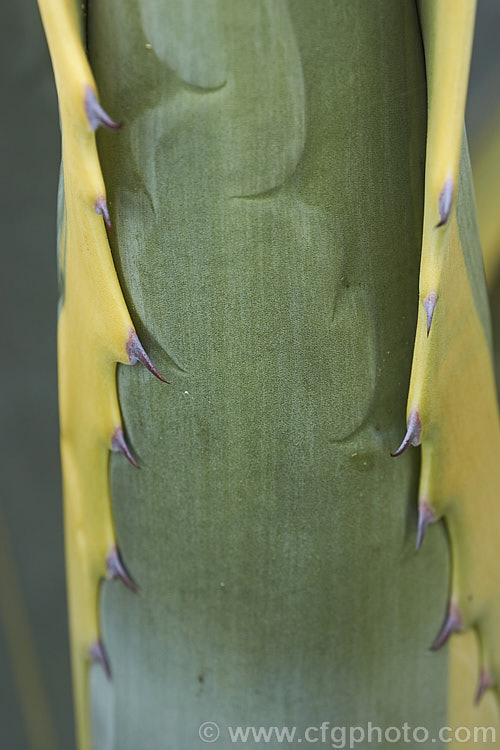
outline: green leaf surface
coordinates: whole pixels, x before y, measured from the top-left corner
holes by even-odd
[[[104,106],[125,121],[121,133],[98,135],[114,230],[110,240],[124,291],[138,334],[171,386],[161,384],[137,368],[119,368],[119,392],[125,426],[143,468],[137,473],[120,455],[111,458],[111,490],[118,540],[125,560],[141,589],[136,598],[117,583],[105,584],[101,599],[103,635],[112,662],[113,686],[92,675],[96,748],[196,748],[200,722],[214,720],[222,727],[218,747],[230,747],[226,725],[331,725],[427,726],[431,734],[446,723],[447,654],[425,655],[443,616],[449,575],[446,540],[440,526],[431,531],[418,558],[413,554],[419,452],[394,460],[389,455],[402,435],[416,319],[423,192],[426,97],[423,51],[415,7],[399,0],[334,2],[325,0],[186,2],[170,2],[112,0],[91,4],[88,19],[90,58]]]

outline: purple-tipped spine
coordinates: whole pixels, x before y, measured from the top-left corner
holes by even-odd
[[[416,548],[417,553],[420,550],[427,527],[436,521],[435,515],[426,499],[422,498],[419,503],[419,512],[417,533]]]
[[[112,545],[109,553],[106,558],[106,567],[109,578],[114,580],[118,579],[122,581],[132,592],[137,593],[137,587],[127,570],[121,558],[121,556],[116,546]]]
[[[487,689],[492,688],[494,685],[493,679],[487,669],[483,668],[480,671],[478,687],[476,694],[475,701],[476,705],[478,705]]]
[[[122,427],[117,427],[111,439],[111,447],[114,452],[121,452],[129,461],[134,467],[140,469],[139,465],[136,461],[125,439]]]
[[[447,615],[442,627],[438,635],[431,646],[431,650],[435,651],[441,648],[447,641],[454,632],[460,632],[463,628],[462,616],[458,607],[454,602],[450,602]]]
[[[436,226],[437,229],[447,224],[450,218],[453,204],[454,194],[454,183],[452,178],[448,178],[443,187],[439,196],[438,205],[440,220]]]
[[[91,86],[87,86],[85,90],[84,101],[85,110],[91,130],[95,131],[100,126],[110,130],[119,130],[123,125],[112,120],[99,103],[95,91]]]
[[[110,232],[112,228],[109,211],[107,204],[106,198],[103,196],[99,196],[96,200],[94,204],[96,214],[102,215],[105,222],[107,226]]]
[[[90,657],[93,662],[98,663],[102,666],[108,679],[111,680],[112,675],[111,670],[110,664],[105,647],[101,639],[97,639],[91,647],[90,650]]]
[[[165,378],[163,378],[154,365],[144,349],[139,339],[135,330],[131,329],[127,343],[126,350],[129,357],[130,364],[133,365],[138,362],[144,365],[156,378],[165,383],[170,384]]]
[[[405,452],[410,445],[417,446],[420,444],[420,438],[422,426],[418,411],[417,409],[412,409],[409,415],[408,422],[407,431],[400,446],[395,452],[391,453],[391,457],[396,457]]]
[[[427,318],[427,338],[429,335],[430,331],[435,309],[436,304],[437,300],[437,296],[435,292],[430,292],[427,296],[424,301],[424,308],[426,312]]]

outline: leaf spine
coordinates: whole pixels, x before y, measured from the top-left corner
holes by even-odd
[[[110,664],[108,656],[105,648],[103,643],[101,639],[97,639],[92,645],[89,652],[91,660],[95,663],[99,663],[103,668],[108,679],[111,680],[112,676]]]
[[[427,337],[429,336],[435,308],[437,300],[437,294],[434,292],[430,292],[426,297],[424,301],[424,308],[426,312],[427,318],[427,324],[426,329],[427,333]]]
[[[439,228],[446,225],[450,218],[453,205],[454,195],[454,183],[453,178],[449,177],[446,181],[439,196],[438,205],[440,220],[435,228]]]
[[[101,126],[109,130],[120,130],[123,124],[115,122],[105,111],[99,103],[97,97],[95,90],[88,84],[85,88],[84,102],[85,110],[91,130],[94,131],[100,126]]]
[[[133,365],[139,362],[145,366],[153,375],[163,383],[170,384],[158,371],[144,349],[139,339],[135,330],[131,329],[126,346],[126,350],[129,357],[130,364]]]
[[[425,498],[421,498],[419,504],[419,512],[417,532],[416,547],[417,552],[420,550],[426,530],[429,525],[437,520],[435,515],[428,502]]]
[[[480,671],[478,687],[476,695],[475,700],[476,705],[478,705],[486,691],[490,688],[494,687],[494,682],[488,670],[483,667]]]
[[[109,579],[115,580],[120,579],[133,593],[137,593],[137,587],[134,581],[128,572],[121,558],[118,548],[113,544],[106,558],[106,567]]]
[[[135,468],[141,468],[135,459],[128,445],[124,435],[122,427],[117,427],[111,439],[111,445],[113,452],[121,452]]]
[[[96,200],[94,204],[96,214],[102,215],[106,225],[111,232],[112,227],[108,208],[106,198],[103,196],[99,196]]]
[[[431,651],[437,651],[444,645],[452,634],[456,632],[460,632],[463,628],[463,622],[461,613],[457,605],[452,601],[449,606],[447,615],[441,629],[431,647]]]
[[[406,451],[409,446],[418,446],[420,443],[421,428],[422,428],[421,422],[418,411],[415,407],[410,413],[408,419],[407,431],[400,446],[395,452],[391,453],[391,457],[397,457]]]

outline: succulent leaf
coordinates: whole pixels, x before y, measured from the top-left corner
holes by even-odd
[[[127,431],[150,467],[132,473],[120,457],[111,457],[112,498],[121,550],[141,582],[141,597],[129,597],[122,587],[103,586],[101,615],[114,669],[116,747],[140,746],[146,725],[150,746],[160,746],[166,731],[189,749],[196,741],[195,716],[223,714],[229,723],[265,714],[280,724],[294,705],[302,716],[335,710],[349,724],[368,715],[392,724],[394,714],[445,724],[448,654],[424,657],[443,611],[448,560],[441,528],[415,557],[410,539],[400,565],[407,496],[416,496],[417,449],[396,460],[386,454],[397,438],[410,367],[422,218],[425,84],[420,33],[414,3],[318,2],[314,14],[304,2],[247,1],[185,4],[195,34],[218,29],[224,65],[206,40],[200,45],[188,37],[176,3],[145,0],[134,10],[123,2],[94,3],[89,18],[89,52],[102,100],[111,113],[129,112],[119,137],[99,130],[98,143],[113,213],[112,248],[122,284],[138,321],[138,331],[161,370],[163,361],[176,362],[171,388],[161,388],[138,368],[119,368],[119,396]],[[182,43],[167,61],[160,30],[167,27]],[[377,676],[380,692],[367,686],[367,668]],[[205,81],[193,76],[205,68]]]
[[[113,129],[119,128],[98,103],[95,83],[81,39],[80,8],[73,0],[40,0],[39,5],[52,59],[59,100],[62,138],[64,198],[60,254],[64,279],[64,301],[60,312],[58,328],[60,422],[65,508],[65,529],[75,707],[79,747],[90,747],[87,672],[87,653],[101,662],[110,675],[110,664],[101,640],[97,605],[99,582],[106,574],[106,557],[110,548],[116,546],[109,494],[108,466],[111,434],[113,450],[121,450],[135,466],[135,461],[124,439],[116,390],[116,362],[130,363],[127,347],[133,327],[117,278],[104,223],[111,224],[94,132],[99,125]]]
[[[419,311],[407,414],[411,415],[417,407],[422,421],[422,465],[419,496],[426,499],[426,517],[444,517],[449,535],[452,561],[451,602],[448,618],[432,648],[439,648],[454,631],[475,628],[483,653],[483,669],[497,685],[500,667],[500,570],[496,540],[500,533],[500,511],[497,498],[500,485],[500,433],[492,362],[490,334],[480,248],[474,219],[469,162],[463,123],[475,8],[473,0],[436,3],[425,1],[419,3],[424,42],[428,85],[428,125]],[[458,666],[450,668],[453,675],[463,667],[462,680],[473,681],[479,672],[478,662],[462,656],[470,653],[470,640],[458,640],[450,655]],[[451,690],[450,716],[455,725],[463,724],[465,700]]]
[[[382,684],[398,686],[398,710],[432,713],[442,692],[442,654],[423,666],[415,641],[422,643],[446,575],[445,547],[433,533],[409,571],[398,560],[404,513],[401,497],[413,490],[418,451],[392,462],[387,453],[408,368],[421,219],[424,79],[417,14],[412,3],[383,2],[384,24],[370,2],[322,3],[312,18],[303,2],[171,0],[92,4],[88,21],[89,52],[106,108],[102,107],[81,39],[77,4],[68,0],[39,0],[59,93],[63,139],[64,205],[60,245],[65,288],[59,323],[61,433],[75,697],[80,749],[89,749],[88,653],[115,677],[119,706],[122,685],[134,684],[137,705],[113,727],[119,745],[142,743],[145,713],[152,743],[164,737],[165,699],[176,723],[173,732],[186,740],[185,717],[221,704],[217,689],[200,694],[200,667],[230,684],[223,696],[229,711],[287,706],[289,654],[301,653],[296,675],[302,689],[327,708],[333,699],[354,725],[374,707],[374,696],[362,693],[367,659],[345,652],[354,628],[358,644],[369,644]],[[452,632],[473,627],[479,636],[471,659],[468,633],[452,639],[452,674],[472,674],[471,688],[499,683],[500,584],[494,540],[500,525],[495,503],[500,443],[480,257],[471,210],[470,170],[461,136],[475,3],[469,0],[418,2],[425,49],[429,108],[419,308],[405,438],[394,456],[422,443],[418,548],[428,523],[444,516],[450,536],[453,567],[449,616],[434,645],[440,647]],[[137,465],[124,437],[116,384],[116,364],[141,364],[163,381],[136,334],[117,277],[109,242],[143,341],[158,342],[154,359],[171,365],[173,389],[161,389],[140,368],[119,370],[120,400],[130,435],[139,434],[152,471],[133,472],[120,457],[112,460],[113,518],[108,475],[110,447]],[[139,549],[141,599],[100,581],[113,577],[134,588],[118,551],[115,520],[126,561]],[[155,621],[156,627],[131,650],[119,611],[122,603],[136,634]],[[388,609],[379,581],[408,615],[402,622]],[[463,717],[464,701],[450,688],[450,715]],[[363,534],[352,523],[354,501],[359,505]],[[109,205],[96,147],[96,131],[110,199]],[[152,678],[163,687],[152,694],[144,688]],[[110,665],[101,630],[118,665]],[[120,130],[107,111],[127,121]],[[376,706],[386,719],[392,705]],[[403,657],[412,679],[404,683]],[[396,290],[388,300],[387,278]]]

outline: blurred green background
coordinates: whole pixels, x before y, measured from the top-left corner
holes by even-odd
[[[1,422],[0,565],[0,739],[1,750],[21,750],[41,747],[28,740],[18,681],[29,685],[24,694],[31,712],[48,711],[59,750],[74,748],[66,611],[61,492],[58,435],[56,361],[56,320],[57,296],[55,215],[60,149],[57,103],[49,57],[35,0],[20,0],[0,4],[2,92],[1,145],[2,183],[2,271],[0,277],[0,303],[2,311],[2,341],[0,405]],[[40,709],[39,692],[30,667],[30,642],[34,643],[47,709]],[[18,659],[11,659],[13,640]],[[40,717],[42,730],[47,721]]]
[[[0,403],[1,424],[0,443],[0,750],[71,750],[74,746],[66,610],[61,490],[58,445],[56,357],[56,203],[60,150],[56,96],[48,53],[35,0],[19,0],[0,4],[2,74],[1,162],[3,169],[1,204],[2,250],[0,292],[2,344]],[[479,0],[467,119],[472,152],[486,123],[500,108],[500,0]]]

